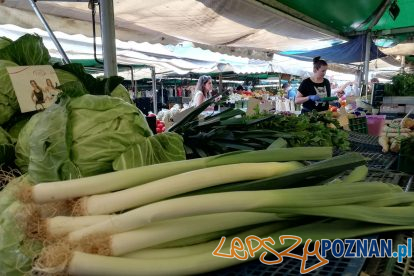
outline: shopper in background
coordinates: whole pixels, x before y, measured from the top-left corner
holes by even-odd
[[[353,87],[354,82],[350,81],[347,82],[340,86],[335,89],[332,89],[332,94],[338,96],[336,97],[340,98],[345,95],[346,96],[350,96],[350,95],[353,91]]]
[[[204,75],[199,78],[194,91],[190,105],[190,106],[195,107],[199,106],[200,105],[206,100],[210,98],[210,94],[212,89],[212,80],[210,76]]]
[[[328,68],[327,62],[319,57],[315,57],[313,60],[313,75],[309,78],[304,79],[300,85],[295,99],[295,103],[302,104],[302,113],[309,112],[313,110],[322,111],[328,110],[329,106],[328,102],[319,102],[320,99],[326,97],[331,97],[331,86],[329,80],[324,77]]]
[[[285,97],[291,100],[294,100],[296,96],[296,92],[294,88],[293,89],[291,85],[289,85],[291,84],[287,82],[283,84],[282,87],[284,91]]]

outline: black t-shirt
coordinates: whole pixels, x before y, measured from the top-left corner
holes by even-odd
[[[308,79],[303,80],[298,89],[298,90],[304,97],[312,95],[318,95],[322,98],[325,97],[329,97],[331,96],[331,92],[330,83],[328,79],[324,78],[323,82],[321,83],[314,83],[310,78],[306,78]],[[328,110],[329,106],[328,102],[320,103],[317,106],[314,101],[308,100],[302,104],[304,108],[308,111],[314,110],[314,109],[318,111],[323,111]]]

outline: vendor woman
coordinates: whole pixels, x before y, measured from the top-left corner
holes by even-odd
[[[326,97],[331,97],[331,86],[329,80],[324,77],[328,68],[327,62],[319,57],[315,57],[313,60],[313,76],[310,77],[303,80],[298,89],[295,100],[295,104],[302,104],[302,113],[309,112],[313,110],[322,111],[328,110],[329,104],[328,102],[319,102],[320,99]]]

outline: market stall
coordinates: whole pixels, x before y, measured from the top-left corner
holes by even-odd
[[[148,118],[131,102],[130,96],[118,76],[96,78],[85,71],[81,64],[55,64],[39,36],[25,35],[13,41],[5,38],[0,39],[0,150],[0,167],[12,173],[1,178],[6,185],[0,193],[0,274],[22,275],[27,272],[36,274],[103,275],[169,275],[174,274],[249,275],[256,273],[274,275],[295,275],[312,272],[357,275],[361,272],[381,275],[389,270],[410,269],[411,239],[401,241],[401,237],[412,237],[414,218],[411,162],[413,154],[412,122],[407,116],[398,124],[381,120],[374,124],[368,118],[383,118],[360,106],[352,96],[326,100],[337,105],[337,111],[315,112],[298,115],[289,110],[282,110],[281,103],[291,103],[283,94],[245,91],[215,95],[180,116],[169,125],[156,120],[158,131],[151,129]],[[405,138],[400,140],[401,154],[386,151],[381,141],[382,133],[393,133],[392,129]],[[355,241],[356,255],[349,256],[347,241]],[[52,87],[59,90],[49,94],[47,78],[53,78]],[[246,98],[247,107],[241,106],[235,95]],[[155,70],[152,70],[152,88],[156,85]],[[392,243],[405,250],[392,251]],[[26,70],[30,72],[30,77],[20,73]],[[249,2],[244,7],[258,7]],[[235,106],[228,106],[232,96]],[[27,102],[20,101],[22,95]]]

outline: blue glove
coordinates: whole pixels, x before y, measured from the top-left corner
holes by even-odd
[[[320,99],[319,95],[310,95],[309,98],[309,100],[316,102],[316,101],[320,100]]]

